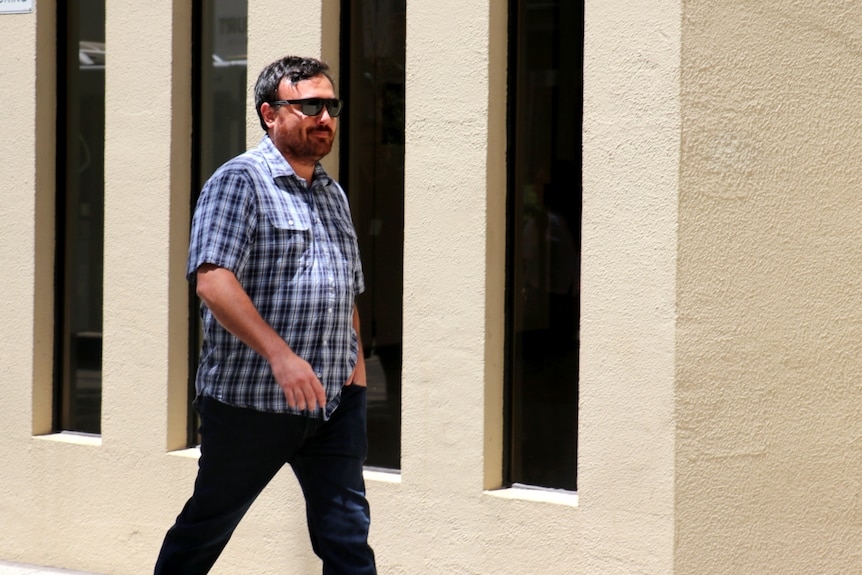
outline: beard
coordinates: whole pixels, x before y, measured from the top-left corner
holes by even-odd
[[[317,162],[325,156],[330,153],[334,139],[334,132],[327,127],[313,127],[305,130],[297,129],[288,132],[279,147],[283,148],[283,152],[290,156],[300,160]]]

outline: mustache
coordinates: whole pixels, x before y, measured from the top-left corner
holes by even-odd
[[[328,134],[333,134],[333,130],[327,126],[321,126],[319,127],[312,128],[308,131],[313,132],[324,132]]]

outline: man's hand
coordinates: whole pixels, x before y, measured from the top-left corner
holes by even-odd
[[[367,379],[364,358],[361,350],[360,350],[355,367],[349,379],[345,384],[346,386],[353,385],[363,387],[367,387]]]
[[[352,321],[353,328],[357,338],[358,348],[358,352],[356,364],[350,376],[344,386],[355,385],[366,388],[367,384],[366,370],[364,358],[364,353],[362,345],[358,310],[354,304],[354,309]]]
[[[318,406],[322,408],[326,405],[326,396],[323,386],[309,363],[291,351],[280,354],[270,361],[271,368],[276,381],[282,389],[289,406],[303,410],[314,411]]]

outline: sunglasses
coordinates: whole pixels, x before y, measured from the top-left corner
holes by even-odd
[[[330,116],[334,118],[339,116],[343,108],[343,101],[336,98],[309,98],[305,99],[283,100],[270,101],[270,105],[279,105],[296,104],[300,105],[300,111],[307,116],[316,116],[320,114],[325,106]]]

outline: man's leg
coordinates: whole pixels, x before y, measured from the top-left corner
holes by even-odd
[[[207,573],[220,555],[237,525],[255,499],[284,463],[287,452],[276,443],[279,433],[278,416],[229,406],[209,398],[202,398],[199,407],[201,419],[201,454],[194,492],[165,538],[155,569],[155,575],[194,575]]]
[[[323,422],[315,435],[307,439],[303,446],[290,461],[305,495],[308,526],[314,551],[323,561],[323,575],[376,575],[374,555],[367,541],[370,519],[369,507],[366,499],[362,469],[367,453],[366,420],[366,391],[364,387],[349,386],[344,388],[340,405],[329,421]]]

